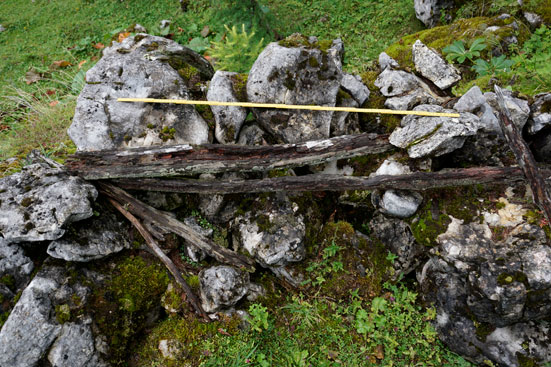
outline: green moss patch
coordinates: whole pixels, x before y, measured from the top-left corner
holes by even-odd
[[[88,310],[94,315],[94,319],[102,335],[106,336],[110,351],[112,365],[119,366],[124,365],[126,357],[130,350],[128,348],[134,337],[144,328],[146,321],[159,308],[161,297],[167,288],[168,277],[161,264],[148,264],[142,257],[132,256],[121,261],[113,271],[113,276],[103,287],[96,289]]]

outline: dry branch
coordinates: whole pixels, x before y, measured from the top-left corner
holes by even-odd
[[[111,204],[132,223],[142,236],[148,246],[158,258],[162,261],[173,276],[175,280],[185,293],[188,301],[197,314],[206,320],[210,320],[208,316],[202,307],[198,299],[193,292],[191,288],[184,279],[175,265],[164,253],[160,248],[153,237],[145,227],[140,222],[140,221],[129,212],[118,202],[114,199],[108,198]]]
[[[505,103],[504,97],[501,89],[496,84],[495,89],[500,110],[500,125],[509,146],[513,152],[519,165],[522,169],[532,189],[534,203],[539,206],[549,222],[551,219],[551,197],[547,188],[543,177],[539,171],[534,158],[528,146],[522,137],[521,133],[513,122],[509,111]]]
[[[388,135],[366,134],[343,136],[297,144],[290,144],[267,146],[250,146],[210,144],[199,146],[182,145],[138,148],[122,151],[118,150],[76,153],[65,163],[69,172],[89,180],[121,178],[166,177],[207,173],[264,171],[322,163],[332,160],[385,152],[395,149],[388,143]]]
[[[127,179],[113,180],[116,185],[126,189],[168,192],[189,193],[217,193],[221,194],[230,193],[251,193],[289,191],[334,191],[357,190],[392,189],[412,190],[419,191],[436,188],[482,184],[489,184],[508,183],[524,180],[524,175],[522,169],[518,167],[479,167],[475,168],[443,170],[438,172],[419,172],[402,175],[384,175],[373,177],[361,177],[317,174],[313,175],[280,177],[255,180],[206,180],[184,179]],[[544,170],[547,175],[551,176],[551,170]]]
[[[229,249],[220,246],[209,239],[202,236],[188,226],[176,219],[168,213],[158,210],[140,201],[121,189],[108,183],[98,182],[101,192],[111,198],[122,204],[124,209],[146,221],[150,222],[161,228],[176,234],[182,237],[191,245],[206,252],[210,256],[214,257],[217,261],[235,266],[239,268],[244,268],[249,271],[254,271],[254,261]]]

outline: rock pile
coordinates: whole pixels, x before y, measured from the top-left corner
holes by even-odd
[[[256,145],[268,142],[295,143],[357,131],[361,128],[355,114],[213,106],[211,115],[190,106],[116,102],[117,97],[189,98],[197,94],[209,100],[297,104],[363,106],[373,92],[358,77],[342,71],[343,44],[340,40],[326,41],[295,35],[266,47],[247,76],[214,70],[199,54],[164,38],[139,33],[106,49],[103,58],[88,72],[69,133],[80,151],[185,143],[198,144],[209,142]],[[396,256],[394,267],[396,277],[416,272],[424,299],[436,306],[438,316],[436,325],[440,338],[453,350],[477,363],[488,361],[505,366],[520,366],[520,360],[551,361],[548,320],[551,316],[551,249],[541,228],[526,219],[529,204],[513,204],[514,197],[503,198],[500,211],[491,206],[483,213],[471,213],[478,221],[463,221],[438,211],[438,205],[427,206],[428,196],[408,191],[388,190],[355,194],[370,199],[355,205],[370,205],[370,238],[351,229],[350,237],[379,243]],[[0,367],[51,365],[56,366],[108,366],[109,349],[86,305],[99,282],[86,282],[73,274],[76,267],[105,258],[108,263],[118,251],[140,247],[127,223],[96,201],[98,194],[93,185],[44,163],[36,163],[0,181],[0,279],[1,312],[9,315],[0,331]],[[403,154],[389,155],[370,171],[375,175],[393,175],[440,168],[460,156],[503,165],[499,156],[472,151],[472,146],[484,146],[487,152],[503,149],[497,116],[496,96],[474,87],[458,100],[450,98],[449,89],[462,78],[460,72],[419,40],[412,47],[415,70],[405,70],[384,52],[379,58],[381,71],[374,83],[388,108],[461,113],[459,118],[406,116],[390,136],[390,143],[403,150]],[[227,195],[202,196],[191,200],[157,193],[141,197],[152,204],[169,211],[195,200],[199,211],[186,219],[188,226],[206,237],[222,237],[225,245],[251,257],[256,263],[292,285],[301,285],[300,268],[293,265],[304,260],[312,223],[322,217],[311,198],[306,204],[285,193],[236,199]],[[202,307],[209,313],[230,312],[244,298],[252,299],[265,291],[247,272],[227,266],[216,265],[202,270],[198,276]],[[551,137],[549,133],[551,94],[540,94],[530,103],[510,92],[505,98],[516,125],[534,139],[536,152],[544,158],[551,149]],[[436,247],[429,251],[418,235],[429,222],[444,217],[447,221],[436,239]],[[416,1],[416,12],[430,25],[448,2]],[[209,255],[185,245],[189,261],[201,262]],[[305,167],[292,171],[272,174],[298,174],[323,171],[323,167]],[[205,219],[224,226],[224,235],[210,228],[200,228]],[[165,339],[162,344],[163,355],[174,355],[175,346]],[[41,252],[48,260],[32,262],[33,252]],[[91,279],[110,277],[86,269]],[[164,296],[165,309],[177,313]],[[124,306],[131,310],[135,305],[130,299]],[[360,264],[356,267],[365,275],[366,269]],[[31,280],[35,265],[41,267]],[[153,227],[158,238],[165,234]]]

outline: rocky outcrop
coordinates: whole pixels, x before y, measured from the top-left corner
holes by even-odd
[[[65,232],[65,227],[70,223],[88,218],[93,215],[92,205],[98,194],[94,186],[77,177],[70,176],[61,169],[47,168],[39,164],[34,164],[23,168],[21,172],[0,179],[0,232],[4,239],[9,242],[36,241],[54,240],[60,238]]]
[[[47,253],[52,257],[68,261],[87,262],[93,260],[100,259],[112,254],[119,252],[126,248],[130,248],[131,244],[128,239],[128,235],[130,228],[126,223],[122,222],[112,213],[106,212],[97,217],[71,225],[68,230],[68,233],[62,238],[51,242],[47,249]]]
[[[247,82],[247,98],[250,102],[307,105],[335,106],[338,91],[341,85],[342,73],[340,62],[340,55],[337,49],[339,42],[333,42],[334,49],[324,49],[317,41],[312,42],[302,35],[293,35],[285,40],[278,43],[270,43],[261,53],[251,68]],[[261,109],[254,109],[253,112],[261,126],[281,142],[293,143],[330,137],[330,122],[333,115],[332,111],[304,111]]]
[[[461,80],[461,74],[455,67],[449,64],[434,50],[430,49],[419,40],[414,43],[412,50],[412,57],[417,71],[426,78],[433,82],[437,87],[443,90],[451,87]]]
[[[276,271],[290,263],[301,261],[305,255],[304,241],[305,231],[305,225],[303,215],[297,214],[298,206],[285,197],[277,199],[269,199],[263,203],[257,201],[258,208],[234,219],[232,226],[236,229],[234,236],[237,243],[252,256],[262,266]]]
[[[380,190],[376,190],[372,193],[371,198],[373,204],[377,209],[378,207],[383,214],[400,218],[406,218],[411,216],[415,213],[422,202],[423,198],[419,193],[402,190],[391,190],[393,189],[382,192],[381,194]],[[373,177],[381,175],[401,175],[411,173],[411,170],[406,166],[394,160],[390,159],[384,161],[378,169],[369,177]]]
[[[214,116],[216,125],[215,130],[215,136],[218,142],[223,144],[234,143],[237,139],[241,128],[247,116],[247,111],[245,108],[236,106],[210,106]],[[233,102],[239,102],[234,90],[233,79],[237,78],[239,74],[231,72],[217,71],[214,75],[210,82],[206,100],[212,101]]]
[[[247,294],[250,283],[249,276],[247,272],[240,271],[232,267],[226,266],[217,266],[202,270],[199,276],[200,282],[200,293],[202,308],[208,313],[219,311],[223,308],[228,308],[234,305]]]
[[[395,110],[408,110],[420,104],[432,103],[436,103],[439,99],[421,79],[414,75],[401,70],[394,70],[390,67],[386,67],[376,80],[374,84],[379,88],[382,95],[388,97],[384,103],[385,107]]]
[[[392,133],[389,139],[390,143],[400,148],[407,149],[408,155],[412,158],[418,158],[430,156],[439,156],[453,151],[462,147],[467,136],[475,135],[479,127],[479,118],[470,113],[462,113],[459,118],[441,117],[429,117],[409,115],[402,119],[401,126]],[[453,110],[447,110],[437,105],[421,105],[414,108],[414,110],[422,111],[455,113]]]
[[[65,323],[71,315],[71,308],[86,302],[91,290],[78,283],[69,282],[70,277],[64,268],[53,266],[47,266],[40,270],[25,290],[0,331],[0,367],[29,367],[36,366],[46,358],[54,366],[80,366],[85,367],[105,366],[95,348],[94,341],[88,321],[84,318],[70,323]]]
[[[545,346],[550,342],[549,336],[540,331],[545,329],[544,324],[533,322],[548,318],[551,314],[551,306],[547,301],[551,295],[551,249],[547,244],[542,230],[538,227],[523,223],[515,227],[504,240],[494,241],[491,229],[487,224],[464,224],[453,217],[447,231],[438,237],[439,248],[418,275],[425,299],[435,303],[438,314],[436,326],[441,337],[451,349],[478,363],[488,359],[504,366],[520,366],[522,359],[550,358],[551,354]],[[527,348],[516,348],[527,343]]]
[[[417,19],[424,23],[429,28],[436,26],[441,20],[442,13],[447,10],[452,8],[454,4],[453,0],[414,0],[414,6]],[[450,16],[445,16],[446,20],[450,20]]]
[[[185,99],[189,99],[190,95],[185,81],[178,72],[185,74],[193,67],[197,72],[212,76],[212,68],[207,61],[187,48],[165,38],[140,34],[127,38],[121,43],[114,42],[112,46],[104,50],[103,56],[94,67],[87,72],[85,86],[78,98],[73,122],[67,132],[79,150],[87,151],[155,145],[185,143],[200,144],[208,142],[209,130],[207,124],[192,106],[170,104],[128,103],[117,102],[118,97]]]

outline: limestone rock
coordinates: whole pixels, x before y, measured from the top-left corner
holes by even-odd
[[[533,135],[540,131],[551,124],[551,93],[543,93],[535,96],[535,100],[530,108],[531,112],[531,118],[528,122],[528,133]]]
[[[416,89],[421,88],[421,82],[419,78],[412,74],[399,70],[393,70],[386,67],[373,84],[379,88],[382,95],[388,97],[398,96]]]
[[[529,12],[525,12],[523,13],[524,17],[532,29],[536,29],[542,25],[543,21],[542,17],[537,14]]]
[[[98,194],[94,186],[77,177],[70,176],[61,169],[46,168],[39,164],[34,164],[23,168],[21,172],[0,179],[0,232],[5,240],[11,242],[56,240],[65,234],[65,226],[73,222],[89,218],[93,213],[91,204],[96,198]]]
[[[90,326],[85,324],[69,323],[65,323],[62,327],[60,335],[52,346],[48,354],[48,360],[52,366],[59,367],[108,367],[108,364],[101,359],[95,349],[94,337]]]
[[[336,48],[340,43],[333,42],[334,47],[326,51],[316,48],[317,43],[311,44],[307,38],[299,35],[293,35],[285,40],[280,42],[288,47],[275,43],[271,43],[264,49],[255,62],[250,71],[247,83],[247,98],[250,102],[287,104],[335,106],[337,94],[341,84],[342,72],[340,65],[340,54]],[[286,143],[296,143],[304,141],[327,138],[330,134],[330,122],[334,112],[327,111],[252,109],[261,126],[280,141]]]
[[[86,303],[90,293],[89,289],[76,282],[71,281],[70,270],[46,264],[36,275],[21,296],[4,325],[0,331],[0,367],[30,367],[34,366],[47,355],[49,349],[51,359],[55,356],[56,366],[104,366],[92,348],[79,348],[90,344],[90,334],[82,333],[84,326],[78,326],[74,324],[61,325],[59,314],[66,310],[67,314],[76,306],[74,299],[79,299],[79,305]]]
[[[370,94],[368,87],[364,84],[359,76],[346,73],[344,73],[341,82],[341,87],[352,96],[359,106],[363,105],[368,99]]]
[[[523,99],[513,97],[512,92],[507,90],[503,90],[504,98],[506,106],[510,112],[512,121],[517,127],[521,132],[529,117],[530,113],[530,109],[529,105],[527,101]],[[484,95],[488,103],[494,110],[499,111],[499,107],[495,93],[491,92],[484,93]]]
[[[0,33],[5,31],[7,29],[5,27],[0,24]]]
[[[443,9],[444,11],[452,8],[454,4],[452,0],[414,0],[414,7],[417,19],[423,22],[429,28],[433,27],[439,23],[441,18],[442,13]],[[450,15],[446,15],[447,20],[451,19]]]
[[[403,95],[387,98],[384,104],[384,106],[390,109],[397,110],[410,110],[416,106],[422,104],[434,104],[438,102],[431,94],[427,93],[424,88],[417,88]]]
[[[398,274],[407,275],[419,265],[420,261],[420,256],[424,251],[423,247],[417,243],[408,224],[400,219],[388,218],[379,214],[371,220],[369,224],[373,234],[384,244],[387,249],[397,256],[393,264],[394,268]]]
[[[453,217],[446,233],[440,235],[437,240],[440,246],[418,275],[425,301],[434,302],[438,313],[436,327],[441,339],[454,351],[478,363],[486,359],[508,366],[519,366],[518,352],[527,358],[549,358],[549,335],[540,332],[549,328],[543,320],[551,316],[551,307],[547,301],[551,295],[551,249],[546,243],[544,235],[539,227],[523,223],[514,228],[506,238],[497,242],[492,239],[492,232],[486,224],[463,224]],[[517,348],[523,344],[529,347]]]
[[[381,194],[380,190],[376,190],[371,194],[371,199],[374,206],[379,208],[383,214],[401,218],[406,218],[411,216],[415,213],[422,202],[423,198],[419,193],[402,190],[388,190]],[[400,175],[410,173],[410,168],[391,159],[388,159],[383,162],[376,172],[375,172],[369,176],[372,177],[382,175]]]
[[[52,257],[69,261],[85,262],[103,258],[107,256],[121,251],[126,248],[132,247],[128,237],[130,229],[126,222],[122,222],[112,213],[106,212],[98,216],[85,221],[82,221],[71,226],[67,235],[60,239],[51,242],[46,252]]]
[[[439,156],[453,151],[463,146],[466,137],[476,134],[479,127],[479,119],[474,115],[470,113],[462,113],[460,118],[440,117],[426,117],[410,115],[402,118],[402,127],[395,130],[391,135],[389,140],[391,144],[401,148],[407,149],[408,153],[411,158],[418,158],[428,156]],[[453,110],[448,110],[436,105],[418,105],[414,110],[430,111],[435,112],[448,112],[453,113]]]
[[[382,71],[389,67],[392,68],[398,68],[399,66],[398,62],[387,54],[386,52],[383,52],[379,55],[378,60],[379,66],[381,71]]]
[[[479,87],[478,86],[474,86],[460,98],[454,106],[454,109],[460,112],[469,112],[478,116],[480,120],[480,129],[486,132],[495,133],[502,135],[501,127],[500,126],[494,110],[487,102]]]
[[[179,341],[175,339],[163,339],[159,341],[158,350],[164,358],[170,360],[177,360],[183,353],[183,347]]]
[[[304,218],[296,213],[298,206],[284,197],[278,200],[268,199],[264,205],[258,201],[256,205],[260,205],[261,207],[235,219],[232,226],[236,229],[235,239],[261,266],[273,269],[284,266],[290,263],[300,261],[304,258],[305,252],[304,242],[305,230]]]
[[[10,287],[10,292],[16,293],[24,287],[25,287],[30,279],[31,272],[35,268],[32,260],[25,255],[23,249],[17,244],[10,244],[0,237],[0,278],[6,279],[10,279],[9,284],[3,284]]]
[[[228,308],[234,305],[247,293],[250,282],[248,273],[241,271],[229,266],[215,266],[201,271],[199,275],[200,283],[200,296],[203,309],[209,313],[219,311],[223,308]]]
[[[261,128],[256,125],[250,125],[243,128],[239,136],[238,144],[243,145],[262,145],[266,143],[264,137],[264,132]]]
[[[247,116],[247,111],[244,107],[230,106],[210,106],[214,116],[216,125],[215,130],[215,136],[218,142],[225,144],[234,143],[237,139],[241,128]],[[210,82],[207,97],[207,101],[239,102],[234,90],[232,78],[238,75],[236,72],[217,71],[214,75]]]
[[[444,90],[449,88],[461,80],[461,74],[455,67],[449,64],[435,51],[429,48],[418,39],[414,44],[412,50],[412,56],[416,70],[420,72],[425,77],[433,82],[440,89]]]
[[[139,34],[128,38],[121,43],[114,42],[112,46],[104,50],[103,56],[97,64],[87,72],[85,86],[78,98],[73,122],[67,132],[79,150],[86,151],[156,145],[185,143],[202,144],[207,142],[209,130],[207,124],[192,106],[169,104],[131,103],[116,102],[118,97],[190,99],[184,80],[177,71],[193,66],[201,72],[208,75],[212,68],[203,58],[189,49],[165,38]]]

